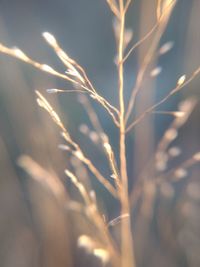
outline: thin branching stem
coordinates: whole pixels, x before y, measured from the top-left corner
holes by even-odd
[[[124,7],[124,15],[126,13],[129,8],[130,4],[131,4],[132,0],[127,0],[127,1]]]
[[[138,47],[150,37],[151,37],[151,36],[159,26],[162,22],[165,17],[166,12],[171,8],[171,5],[168,5],[165,9],[162,14],[158,19],[151,29],[138,41],[130,48],[126,54],[123,59],[123,62],[125,62],[136,48]]]
[[[118,19],[120,19],[120,12],[119,12],[117,4],[115,0],[107,0],[108,6],[109,4],[110,9],[116,17]]]
[[[77,80],[72,78],[65,74],[63,74],[55,70],[51,67],[45,64],[42,64],[38,62],[33,60],[27,56],[20,50],[16,48],[12,49],[9,48],[1,44],[0,45],[0,51],[6,54],[10,55],[19,59],[41,70],[50,74],[66,80],[72,83],[72,84],[80,89],[82,89],[89,93],[90,97],[92,98],[102,105],[107,111],[112,118],[116,126],[119,127],[119,121],[118,123],[119,117],[119,113],[118,109],[109,103],[103,96],[99,95],[92,85],[87,77],[86,73],[85,73],[80,65],[78,65],[80,70],[82,71],[83,75],[90,87],[88,87],[84,84]]]
[[[160,39],[164,31],[167,24],[167,19],[171,12],[174,2],[172,1],[165,9],[162,14],[157,24],[151,29],[150,33],[153,33],[155,29],[159,28],[158,29],[157,33],[154,38],[149,49],[148,50],[141,65],[141,67],[138,73],[135,85],[132,90],[131,96],[130,99],[125,117],[125,123],[127,123],[129,116],[130,116],[136,100],[137,95],[141,88],[142,83],[144,79],[145,74],[148,67],[151,62],[154,55]],[[136,46],[140,44],[140,40],[133,48],[135,49]],[[143,41],[150,36],[147,35],[146,38],[144,37]],[[131,53],[134,50],[130,50]],[[129,52],[127,55],[130,56]],[[125,60],[127,57],[126,55]]]
[[[119,0],[120,14],[120,32],[118,48],[118,58],[119,62],[118,67],[119,91],[119,95],[120,117],[120,171],[122,186],[120,191],[121,195],[121,214],[130,214],[128,194],[128,182],[126,160],[125,127],[125,123],[124,116],[125,112],[124,101],[124,80],[123,49],[124,40],[125,22],[125,17],[124,2],[123,0]],[[123,267],[131,267],[135,266],[135,262],[133,254],[133,245],[131,229],[130,215],[126,220],[122,220],[121,229],[121,258],[122,256],[121,265]]]
[[[158,102],[144,111],[140,116],[136,119],[127,127],[126,132],[127,133],[135,126],[140,122],[149,114],[156,108],[162,104],[166,101],[173,95],[183,88],[185,86],[189,84],[200,72],[200,67],[193,72],[193,73],[189,79],[180,86],[179,85],[177,86],[172,90],[171,90],[169,94],[168,94],[164,97]]]
[[[74,151],[74,155],[85,164],[88,168],[94,175],[99,182],[116,198],[117,198],[117,193],[115,189],[111,184],[98,170],[93,164],[90,159],[87,158],[80,147],[72,138],[62,122],[60,118],[53,108],[42,94],[38,91],[35,92],[38,97],[37,101],[40,106],[46,110],[54,121],[62,131],[63,136],[66,141],[73,147]]]
[[[145,41],[152,35],[157,28],[159,24],[159,22],[155,23],[157,24],[154,24],[150,31],[146,32],[148,33],[144,35],[146,36],[143,37],[137,42],[132,46],[125,56],[124,55],[123,62],[124,62],[128,59],[132,52]]]

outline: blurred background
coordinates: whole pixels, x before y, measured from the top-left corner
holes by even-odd
[[[67,155],[58,149],[58,145],[63,142],[58,129],[46,113],[37,107],[35,96],[36,89],[43,93],[53,105],[74,138],[102,172],[109,177],[110,173],[104,155],[92,141],[79,130],[81,125],[92,127],[85,111],[75,93],[46,95],[46,89],[51,88],[72,89],[71,85],[6,55],[0,54],[0,61],[0,262],[1,267],[79,266],[102,266],[95,261],[74,248],[76,237],[87,226],[71,228],[74,223],[73,216],[69,215],[39,184],[29,178],[17,165],[17,158],[26,153],[43,166],[64,180],[64,170],[69,164]],[[117,72],[115,62],[116,48],[113,30],[113,16],[107,5],[105,0],[60,0],[56,1],[46,0],[20,0],[16,1],[0,0],[0,42],[9,47],[18,47],[36,61],[47,64],[63,73],[65,69],[52,50],[45,42],[41,34],[46,31],[52,33],[66,52],[83,66],[99,93],[109,100],[113,105],[118,106]],[[153,214],[148,222],[140,218],[133,228],[135,235],[136,251],[138,266],[161,266],[183,266],[197,267],[200,263],[200,194],[199,167],[194,167],[186,178],[172,186],[173,196],[167,197],[159,193],[155,201]],[[200,64],[200,24],[199,20],[200,0],[178,0],[167,27],[160,41],[158,48],[167,42],[173,42],[173,48],[166,54],[155,59],[147,72],[141,92],[138,98],[134,114],[139,114],[172,89],[181,75],[185,74],[189,76]],[[152,157],[157,143],[172,120],[168,115],[154,115],[143,122],[127,135],[127,156],[130,187],[136,182],[138,176]],[[180,146],[183,152],[177,164],[200,150],[199,91],[200,78],[198,77],[177,95],[162,105],[161,110],[176,110],[180,101],[192,96],[197,99],[197,104],[191,116],[180,132],[174,145]],[[156,20],[156,0],[135,0],[127,13],[127,27],[133,29],[133,44],[152,28]],[[129,99],[141,61],[153,40],[150,38],[130,56],[125,65],[125,102]],[[102,210],[108,221],[119,215],[119,205],[95,180],[92,184],[96,191]],[[97,104],[91,102],[98,114],[103,127],[117,155],[118,155],[118,132],[106,112]],[[163,71],[155,78],[151,77],[150,72],[157,64]],[[76,216],[76,224],[83,223],[80,218]],[[82,256],[81,260],[77,259],[76,255]],[[70,196],[71,185],[69,185],[68,191]]]

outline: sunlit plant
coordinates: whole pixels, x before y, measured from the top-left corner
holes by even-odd
[[[156,12],[157,18],[155,25],[143,38],[136,42],[132,40],[132,31],[126,28],[126,15],[132,0],[107,0],[108,5],[114,17],[114,30],[117,46],[117,51],[115,59],[118,75],[118,92],[119,106],[115,106],[106,99],[95,87],[82,66],[62,49],[54,36],[47,31],[42,34],[45,40],[53,49],[58,57],[65,66],[66,72],[62,73],[47,65],[33,60],[18,48],[8,48],[0,43],[0,51],[17,58],[45,72],[71,83],[74,88],[70,90],[55,88],[46,89],[48,93],[53,94],[72,92],[80,94],[79,100],[84,107],[94,128],[92,131],[84,124],[80,126],[80,131],[90,137],[94,144],[97,140],[101,145],[110,167],[110,177],[105,177],[96,165],[83,151],[80,145],[75,141],[55,110],[43,94],[36,89],[36,98],[39,106],[47,111],[60,130],[65,142],[58,147],[70,154],[74,160],[71,163],[72,167],[63,171],[77,189],[82,199],[81,203],[70,202],[71,207],[78,210],[79,204],[103,238],[104,242],[100,241],[92,236],[80,235],[77,241],[77,246],[83,248],[89,253],[100,259],[104,265],[110,262],[112,266],[133,267],[137,266],[135,254],[134,236],[131,227],[131,220],[130,211],[141,194],[146,194],[141,209],[146,207],[145,201],[149,202],[147,207],[152,204],[156,188],[160,187],[165,194],[171,194],[170,183],[182,178],[187,175],[187,170],[200,160],[199,151],[179,166],[172,169],[168,168],[168,163],[183,152],[179,147],[169,145],[177,138],[179,128],[184,124],[195,107],[196,101],[190,98],[181,103],[176,111],[163,111],[158,109],[162,104],[188,84],[199,74],[200,68],[196,69],[190,76],[184,75],[178,77],[177,82],[167,95],[148,108],[131,122],[131,116],[134,111],[135,103],[142,86],[143,80],[148,71],[148,67],[155,56],[166,54],[173,46],[173,42],[169,41],[159,48],[159,42],[168,22],[176,2],[175,0],[158,0]],[[145,118],[152,113],[172,115],[174,119],[159,142],[155,154],[148,167],[137,181],[130,195],[129,194],[127,168],[126,141],[126,134],[131,131]],[[73,169],[84,168],[90,172],[113,197],[119,200],[121,209],[119,216],[108,223],[102,214],[97,202],[93,188],[88,189],[83,182],[79,179],[78,172]],[[19,160],[19,164],[35,179],[48,188],[61,202],[65,200],[65,187],[59,179],[51,174],[28,156],[24,155]],[[124,102],[124,66],[126,61],[141,44],[146,41],[149,37],[153,38],[150,44],[137,75],[127,107]],[[105,132],[96,113],[90,104],[88,98],[96,102],[104,108],[119,132],[119,155],[115,154],[109,140],[109,136]],[[110,228],[120,223],[120,244],[116,244],[110,232]],[[157,77],[163,69],[159,65],[149,72],[151,78]]]

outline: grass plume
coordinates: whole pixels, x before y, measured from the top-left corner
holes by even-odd
[[[179,148],[170,146],[177,136],[180,128],[185,124],[196,104],[196,100],[188,99],[180,104],[179,108],[174,111],[156,110],[163,104],[189,84],[200,72],[200,66],[190,75],[181,75],[172,89],[160,100],[149,107],[131,122],[130,120],[133,115],[137,97],[142,88],[144,79],[154,58],[164,54],[173,48],[173,42],[168,42],[159,49],[159,43],[167,25],[176,3],[176,0],[158,0],[155,12],[157,17],[155,24],[141,39],[132,44],[132,31],[126,28],[126,15],[133,0],[107,0],[108,6],[115,19],[114,28],[117,45],[117,52],[116,61],[118,80],[118,108],[109,102],[93,84],[83,67],[63,50],[54,36],[48,32],[41,34],[67,69],[63,74],[50,66],[33,60],[17,47],[10,48],[0,43],[0,52],[16,58],[40,70],[57,77],[63,79],[71,85],[73,89],[68,89],[51,88],[46,90],[48,94],[59,94],[72,92],[79,94],[79,102],[83,105],[94,131],[90,131],[87,125],[81,125],[80,131],[89,137],[93,143],[97,141],[108,163],[111,174],[109,178],[102,174],[95,162],[87,156],[79,143],[75,141],[68,128],[64,124],[60,116],[42,93],[36,90],[36,99],[39,106],[46,111],[57,126],[65,142],[58,147],[65,151],[79,163],[66,168],[64,172],[81,197],[80,203],[74,199],[69,200],[72,209],[83,212],[89,219],[102,237],[100,241],[94,236],[90,236],[85,233],[79,236],[77,240],[77,246],[82,248],[100,260],[103,267],[110,262],[113,267],[137,267],[136,245],[132,225],[136,222],[132,220],[131,212],[137,201],[144,193],[141,206],[141,213],[149,220],[153,208],[157,187],[161,185],[163,181],[175,182],[186,176],[188,169],[200,162],[200,153],[196,153],[177,166],[171,167],[168,163],[174,158],[179,156],[182,152]],[[154,156],[147,167],[138,178],[133,190],[130,190],[127,168],[126,136],[137,125],[150,114],[159,114],[173,116],[173,121],[158,143]],[[65,184],[57,176],[53,176],[27,155],[23,155],[18,162],[21,167],[34,179],[53,193],[54,197],[59,200],[61,204],[67,202]],[[110,221],[106,221],[96,199],[94,190],[86,186],[79,176],[80,172],[95,179],[111,194],[114,199],[120,203],[120,212],[117,217]],[[138,71],[127,107],[125,104],[124,67],[128,59],[137,48],[150,38],[152,38],[151,42]],[[107,112],[119,134],[119,146],[116,154],[110,142],[110,138],[102,126],[97,113],[90,104],[90,100],[95,101]],[[119,240],[115,241],[110,228],[119,224]],[[151,71],[150,75],[153,79],[158,76],[162,69],[158,66]]]

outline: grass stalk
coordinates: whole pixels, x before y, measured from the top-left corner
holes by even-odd
[[[131,229],[130,214],[128,194],[128,178],[127,173],[126,150],[126,146],[125,141],[126,143],[125,126],[125,120],[124,113],[125,115],[124,98],[124,79],[123,48],[124,41],[125,21],[125,15],[124,2],[123,0],[119,0],[120,22],[120,32],[118,50],[118,58],[119,62],[118,67],[119,89],[119,95],[120,117],[120,145],[119,143],[120,149],[120,172],[122,184],[120,195],[121,197],[121,215],[126,214],[130,215],[124,220],[122,220],[121,227],[121,267],[131,267],[135,266],[135,262],[133,254],[133,243]]]

